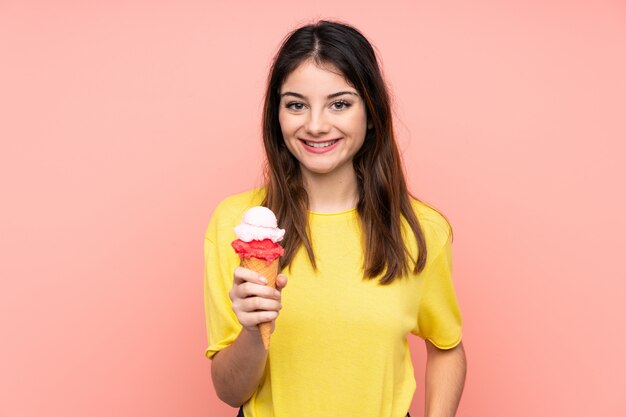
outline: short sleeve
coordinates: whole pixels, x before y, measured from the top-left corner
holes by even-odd
[[[205,354],[208,358],[212,358],[218,352],[232,343],[241,331],[241,327],[233,311],[229,293],[232,286],[232,275],[235,265],[232,258],[236,256],[232,250],[226,252],[230,247],[223,248],[215,242],[212,237],[217,233],[211,228],[216,226],[210,223],[204,243],[204,298],[208,345]]]
[[[460,343],[462,336],[462,320],[452,280],[452,267],[451,238],[449,234],[443,245],[438,252],[434,254],[433,260],[429,262],[423,272],[423,281],[420,298],[417,321],[417,326],[412,333],[422,338],[428,340],[441,349],[451,349]]]

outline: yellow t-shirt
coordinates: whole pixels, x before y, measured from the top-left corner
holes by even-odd
[[[461,318],[451,278],[451,230],[446,220],[436,211],[423,203],[414,201],[413,206],[426,238],[428,254],[426,267],[420,274],[401,277],[389,285],[380,285],[377,279],[364,279],[360,224],[356,210],[330,214],[309,213],[310,231],[318,270],[313,269],[304,250],[299,250],[290,268],[282,272],[290,278],[282,296],[282,307],[271,341],[267,366],[259,387],[244,407],[245,417],[333,417],[337,416],[384,417],[406,416],[416,387],[407,338],[410,332],[444,349],[455,347],[461,341]],[[232,310],[228,293],[232,285],[233,270],[239,265],[239,259],[229,244],[236,238],[232,228],[240,222],[244,212],[263,201],[263,190],[254,190],[227,198],[215,209],[205,237],[205,306],[209,347],[205,354],[210,358],[235,340],[241,328]],[[414,255],[417,251],[415,239],[407,238],[408,247]]]

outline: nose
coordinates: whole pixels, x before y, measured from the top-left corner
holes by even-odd
[[[330,130],[330,124],[323,110],[319,110],[313,111],[313,110],[308,113],[308,117],[306,121],[305,128],[307,133],[313,136],[317,136],[322,135],[326,133]]]

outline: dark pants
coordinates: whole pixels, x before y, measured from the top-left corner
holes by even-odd
[[[238,413],[237,417],[245,417],[243,413],[243,409],[241,407]],[[410,417],[410,415],[408,412],[406,417]]]

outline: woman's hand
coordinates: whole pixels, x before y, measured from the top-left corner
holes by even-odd
[[[272,332],[274,327],[274,321],[278,316],[279,312],[282,307],[281,300],[281,292],[287,283],[287,277],[279,274],[276,280],[276,289],[266,286],[267,280],[258,273],[252,270],[241,267],[237,267],[234,272],[233,286],[229,292],[229,296],[232,302],[232,308],[238,320],[245,330],[258,333],[258,324],[265,322],[272,322]]]

